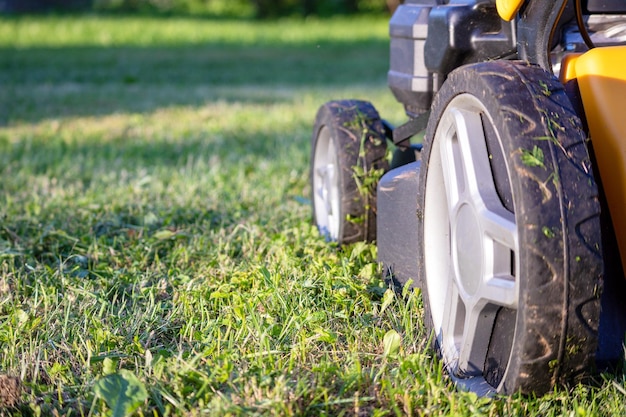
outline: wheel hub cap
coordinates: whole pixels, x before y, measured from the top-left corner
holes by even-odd
[[[314,189],[313,198],[314,210],[316,221],[321,233],[329,240],[335,241],[338,239],[340,218],[339,200],[338,167],[335,145],[332,139],[328,128],[324,127],[320,132],[317,144],[316,143],[313,171],[313,185]]]
[[[519,249],[515,215],[504,207],[498,196],[486,144],[489,139],[494,146],[500,146],[494,138],[486,136],[485,123],[491,123],[485,108],[477,98],[464,94],[454,98],[441,116],[434,136],[425,188],[424,225],[424,264],[430,311],[444,363],[455,381],[473,391],[485,393],[496,388],[488,385],[483,375],[491,335],[498,309],[516,310],[519,288],[515,267]]]

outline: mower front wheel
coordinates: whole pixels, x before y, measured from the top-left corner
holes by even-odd
[[[378,180],[388,168],[386,156],[387,145],[382,122],[376,110],[369,102],[353,100],[327,102],[317,112],[312,140],[311,170],[310,174],[314,222],[322,234],[329,240],[341,244],[359,241],[371,241],[376,239],[376,187]]]

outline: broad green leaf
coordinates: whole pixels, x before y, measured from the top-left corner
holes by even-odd
[[[412,288],[413,282],[412,278],[411,280],[410,278],[404,285],[402,289],[402,297],[408,297],[409,293],[413,291],[413,286]]]
[[[150,212],[144,216],[144,225],[150,227],[148,226],[153,226],[159,223],[160,219],[154,213]]]
[[[170,238],[174,236],[176,234],[170,230],[166,229],[162,229],[154,233],[154,237],[159,240],[165,240]]]
[[[104,375],[113,374],[117,369],[117,360],[114,360],[108,357],[106,357],[103,361],[103,373]]]
[[[358,276],[362,278],[371,280],[378,276],[378,265],[375,263],[369,263],[364,266],[361,269],[358,274]]]
[[[385,335],[383,339],[384,349],[384,356],[393,355],[397,353],[401,345],[401,336],[394,330],[389,330]]]
[[[380,314],[382,314],[393,302],[395,298],[395,294],[393,290],[391,289],[387,289],[384,294],[383,297],[383,302],[381,307]]]
[[[230,294],[228,293],[217,291],[211,293],[209,298],[212,299],[222,299],[229,298]]]
[[[18,310],[14,310],[14,316],[16,320],[18,326],[22,326],[28,321],[29,317],[28,313],[21,309],[16,309]]]
[[[316,328],[315,331],[318,337],[318,340],[328,343],[332,344],[336,342],[337,339],[337,335],[333,332],[320,328]]]
[[[94,387],[94,393],[99,397],[103,399],[112,412],[112,417],[123,417],[131,414],[138,409],[140,405],[144,403],[148,396],[145,386],[133,373],[127,370],[120,370],[118,373],[106,375],[98,380]]]

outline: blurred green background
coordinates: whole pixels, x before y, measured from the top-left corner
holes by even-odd
[[[395,9],[402,0],[5,0],[0,2],[0,12],[11,13],[54,12],[77,11],[112,12],[132,12],[185,15],[185,14],[250,18],[271,18],[289,16],[330,16],[340,14],[371,13],[388,13]]]

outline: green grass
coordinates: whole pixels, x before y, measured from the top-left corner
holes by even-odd
[[[626,400],[623,375],[600,374],[594,384],[558,389],[541,399],[522,397],[477,399],[473,394],[455,391],[429,347],[423,324],[420,292],[406,292],[404,299],[385,290],[373,245],[357,244],[339,249],[325,242],[310,223],[308,171],[310,131],[318,105],[335,98],[371,99],[383,115],[396,123],[403,120],[402,110],[388,92],[385,80],[388,62],[387,22],[383,19],[288,20],[263,24],[239,21],[88,16],[0,18],[0,375],[17,377],[23,382],[17,406],[4,412],[20,415],[105,415],[114,400],[138,400],[137,414],[186,415],[530,415],[553,416],[624,415]],[[129,383],[136,395],[115,394],[114,383]],[[400,346],[385,345],[385,335],[401,337]]]

